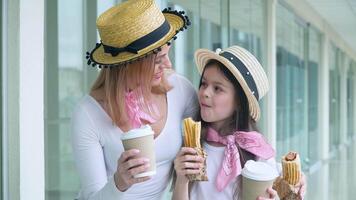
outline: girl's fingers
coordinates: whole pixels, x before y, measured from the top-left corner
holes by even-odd
[[[275,197],[276,199],[277,193],[276,191],[271,188],[273,187],[269,187],[267,190],[267,191],[269,194],[270,198],[274,199]]]
[[[269,198],[260,197],[260,196],[257,198],[255,199],[260,200],[273,200],[277,197],[277,193],[276,191],[271,188],[273,187],[268,187],[270,188],[266,188],[268,189],[266,190],[269,195]]]
[[[193,148],[189,147],[182,147],[179,153],[177,154],[181,156],[186,154],[197,155],[197,151]]]
[[[183,170],[183,174],[185,175],[192,174],[196,174],[200,173],[200,170],[194,169],[185,169],[187,170]]]
[[[187,162],[183,162],[185,163],[182,163],[182,168],[185,169],[198,169],[202,168],[202,165],[198,163]]]
[[[186,155],[184,155],[181,160],[183,161],[181,162],[203,162],[204,160],[205,159],[200,156]]]

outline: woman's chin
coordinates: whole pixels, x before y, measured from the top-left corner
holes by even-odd
[[[151,82],[151,86],[154,87],[158,87],[161,83],[162,78],[158,78],[160,79],[155,79]]]

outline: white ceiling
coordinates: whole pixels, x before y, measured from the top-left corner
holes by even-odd
[[[342,38],[356,53],[356,0],[306,0],[325,20]]]

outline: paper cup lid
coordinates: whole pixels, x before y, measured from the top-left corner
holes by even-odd
[[[247,161],[242,171],[242,175],[247,178],[254,180],[261,181],[269,181],[274,179],[279,176],[277,170],[268,164],[264,162],[250,160],[248,161]]]
[[[153,135],[154,133],[152,129],[149,125],[144,125],[139,128],[133,129],[125,133],[121,136],[121,140],[126,140],[135,138],[142,137],[150,135]]]

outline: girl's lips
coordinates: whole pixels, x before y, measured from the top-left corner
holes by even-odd
[[[211,106],[206,105],[208,104],[201,103],[201,106],[204,107],[210,108]]]

